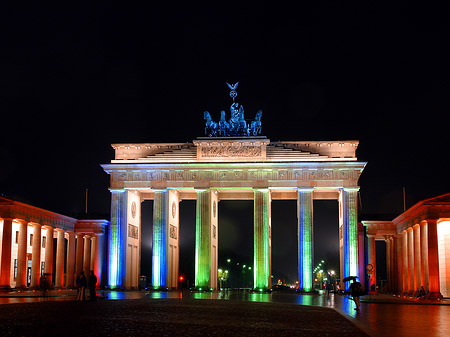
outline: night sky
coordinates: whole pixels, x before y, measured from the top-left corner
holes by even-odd
[[[209,7],[176,4],[128,7],[92,4],[76,7],[28,7],[3,9],[1,18],[3,35],[0,44],[0,194],[76,218],[84,212],[85,188],[89,188],[89,216],[109,218],[110,199],[109,178],[99,165],[110,161],[114,154],[110,144],[124,142],[189,142],[203,134],[203,111],[208,110],[217,121],[221,110],[229,111],[230,99],[226,83],[239,82],[237,101],[245,106],[246,118],[251,119],[258,109],[263,109],[262,134],[273,140],[360,140],[357,158],[368,163],[360,179],[362,207],[361,218],[384,217],[389,220],[403,210],[402,187],[406,188],[407,208],[422,199],[450,192],[448,160],[450,110],[449,25],[446,8],[425,2],[398,1],[388,4],[334,1],[318,1],[309,7],[255,6],[226,2]],[[220,202],[219,260],[233,255],[234,261],[252,262],[252,202]],[[273,206],[273,272],[276,277],[296,278],[296,201],[274,201]],[[315,259],[337,260],[337,202],[315,202]],[[195,202],[183,201],[181,205],[181,270],[188,275],[192,273]],[[143,241],[151,235],[151,201],[143,204]],[[143,259],[148,259],[152,243],[143,242]],[[146,263],[143,273],[151,269]]]

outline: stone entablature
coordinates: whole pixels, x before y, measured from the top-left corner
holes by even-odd
[[[227,138],[221,139],[215,139],[207,138],[209,139],[194,140],[193,143],[197,149],[197,161],[217,162],[215,161],[223,162],[224,160],[231,159],[235,162],[260,161],[264,161],[266,157],[266,149],[271,140],[266,139],[231,139]]]
[[[360,175],[365,166],[364,162],[339,163],[308,163],[288,164],[284,163],[226,164],[174,164],[166,165],[140,164],[136,166],[128,164],[105,164],[101,166],[111,175],[111,189],[118,189],[128,188],[139,189],[164,188],[196,188],[198,183],[202,183],[202,187],[206,187],[203,183],[207,183],[209,187],[233,188],[237,186],[254,187],[258,188],[263,184],[273,187],[295,188],[300,187],[325,187],[329,188],[356,187]]]

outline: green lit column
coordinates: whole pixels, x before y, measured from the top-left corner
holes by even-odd
[[[341,275],[341,279],[350,276],[359,276],[358,261],[357,213],[357,194],[360,188],[344,188],[342,191],[341,211],[343,216],[343,239],[344,275]]]
[[[205,290],[209,290],[210,280],[211,256],[211,191],[208,189],[196,189],[197,196],[196,211],[196,234],[195,257],[195,288],[200,291]]]
[[[313,208],[312,195],[313,189],[298,189],[297,201],[298,205],[298,263],[299,285],[299,289],[308,292],[313,290],[313,275],[312,271],[313,267]]]
[[[167,254],[168,238],[168,221],[169,199],[169,191],[165,189],[161,190],[154,190],[153,224],[152,260],[152,289],[165,289],[168,285],[168,258]]]
[[[271,288],[271,269],[270,263],[271,253],[270,240],[271,239],[270,222],[271,214],[270,209],[270,194],[269,189],[254,189],[254,289],[258,291],[265,291]]]

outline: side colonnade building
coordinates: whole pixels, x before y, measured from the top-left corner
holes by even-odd
[[[101,167],[110,175],[111,207],[111,221],[109,234],[108,285],[113,288],[135,288],[138,284],[141,259],[141,201],[153,199],[152,289],[170,289],[178,287],[179,251],[179,228],[184,225],[179,220],[179,203],[183,200],[196,200],[195,275],[195,288],[201,290],[217,289],[218,253],[218,203],[222,200],[254,200],[254,289],[260,291],[271,289],[272,249],[271,238],[272,226],[284,226],[279,223],[273,224],[271,217],[271,200],[296,200],[298,219],[298,255],[292,259],[292,263],[298,265],[299,288],[305,291],[313,291],[313,199],[331,199],[339,201],[339,230],[341,278],[360,275],[361,248],[358,239],[358,180],[366,164],[357,160],[356,155],[358,141],[286,141],[272,142],[264,136],[249,137],[200,137],[190,143],[160,143],[114,144],[115,158]]]
[[[76,276],[83,270],[87,276],[92,269],[98,278],[97,286],[100,285],[104,263],[105,237],[105,230],[109,222],[105,220],[79,220],[13,200],[0,197],[0,290],[21,289],[35,289],[39,287],[40,277],[45,274],[50,284],[57,288],[74,288]]]
[[[369,286],[376,283],[376,240],[386,241],[387,292],[412,296],[423,286],[429,298],[435,298],[450,297],[450,192],[443,195],[421,201],[391,221],[362,221],[366,231],[368,245],[367,260],[373,267]]]

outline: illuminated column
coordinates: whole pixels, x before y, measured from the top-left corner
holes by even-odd
[[[195,258],[195,288],[199,290],[209,289],[210,285],[211,252],[211,192],[208,188],[204,190],[196,189],[197,196],[196,211],[196,235]]]
[[[44,271],[47,275],[47,279],[50,286],[54,285],[53,284],[53,234],[54,228],[50,226],[45,226],[46,232],[45,258],[45,262]]]
[[[403,265],[403,283],[402,288],[403,290],[403,294],[408,293],[409,284],[408,281],[408,240],[407,231],[405,230],[401,233],[402,237],[402,259]]]
[[[17,258],[17,271],[16,284],[16,288],[26,288],[27,284],[26,282],[27,270],[27,237],[28,223],[22,219],[19,223],[18,251]]]
[[[396,249],[395,244],[396,246],[395,237],[391,236],[389,240],[390,240],[390,272],[391,278],[390,289],[391,293],[395,293],[396,285],[397,285],[396,280],[396,269],[395,265]]]
[[[87,235],[85,235],[84,238],[84,244],[83,263],[83,269],[86,277],[88,277],[90,269],[91,249],[91,236]]]
[[[33,225],[33,229],[32,252],[32,256],[31,277],[31,281],[30,288],[39,288],[40,275],[41,249],[41,225],[34,223]]]
[[[270,245],[271,233],[270,223],[271,219],[271,206],[270,193],[269,189],[254,189],[254,289],[261,291],[267,290],[271,288],[271,272],[270,267],[271,249]]]
[[[422,286],[423,284],[425,290],[427,291],[429,290],[428,273],[428,229],[427,222],[423,220],[420,224],[421,249],[421,274]]]
[[[127,216],[127,193],[123,190],[111,190],[111,218],[109,238],[108,277],[108,285],[112,288],[125,287],[126,255],[127,224],[126,222]]]
[[[389,238],[385,240],[386,246],[386,265],[387,285],[387,290],[390,291],[392,287],[391,282],[392,284],[391,271],[391,242]]]
[[[64,231],[61,229],[56,228],[57,236],[56,259],[55,283],[55,288],[62,288],[64,284],[64,266],[65,248],[65,244]]]
[[[76,247],[76,267],[75,274],[77,278],[79,274],[80,274],[83,269],[83,243],[84,239],[83,238],[84,234],[80,233],[77,234]]]
[[[100,287],[101,283],[102,274],[103,260],[104,239],[104,234],[98,234],[97,236],[96,249],[96,258],[94,272],[97,277],[97,287]]]
[[[6,290],[11,288],[10,284],[11,268],[11,255],[12,233],[12,225],[13,219],[7,219],[3,218],[3,230],[2,241],[1,262],[0,285],[0,289]]]
[[[95,265],[96,253],[97,239],[95,234],[92,234],[91,241],[90,261],[90,266],[89,270],[94,270],[95,272]]]
[[[298,263],[299,285],[299,289],[308,292],[313,290],[313,271],[312,273],[313,265],[313,206],[312,193],[313,189],[298,189],[297,198],[298,222]]]
[[[396,244],[396,251],[397,257],[396,261],[397,277],[397,293],[399,294],[403,293],[403,254],[402,236],[401,234],[397,234],[396,236],[395,234]]]
[[[74,283],[75,263],[75,233],[69,231],[68,236],[67,254],[66,271],[66,288],[70,289],[74,287]]]
[[[370,292],[372,289],[372,284],[374,284],[375,286],[375,290],[376,292],[376,250],[375,239],[375,235],[367,235],[368,239],[367,250],[368,248],[368,264],[370,264],[373,266],[372,273],[370,276],[369,289]]]
[[[421,287],[422,283],[421,278],[421,254],[420,250],[421,246],[420,237],[420,226],[421,225],[417,224],[413,226],[414,248],[414,281],[415,287],[416,289]]]
[[[168,279],[168,262],[167,257],[168,233],[169,190],[154,190],[153,227],[152,261],[152,288],[157,289],[166,288]]]
[[[409,283],[408,292],[411,295],[413,295],[415,291],[414,274],[415,276],[414,269],[414,245],[413,230],[411,227],[407,229],[408,251],[408,279]]]
[[[428,298],[442,298],[440,291],[439,266],[438,246],[437,225],[437,219],[427,219],[428,231],[428,260],[429,280],[428,278],[429,286],[429,291]]]
[[[359,276],[358,265],[358,253],[357,230],[357,195],[359,188],[344,188],[342,191],[342,201],[340,204],[341,210],[343,217],[343,246],[344,268],[344,275],[341,275],[341,279],[350,276]]]

